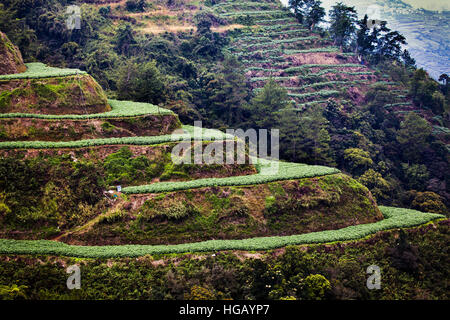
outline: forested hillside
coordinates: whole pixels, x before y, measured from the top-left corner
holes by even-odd
[[[82,1],[4,0],[0,6],[0,230],[0,298],[65,299],[448,299],[447,277],[450,135],[450,93],[447,74],[436,83],[401,46],[408,40],[384,23],[369,29],[366,17],[358,21],[354,8],[337,3],[330,12],[331,21],[326,25],[320,1],[289,0],[289,10],[276,0],[254,1],[220,0],[90,0]],[[253,158],[245,148],[244,161],[225,164],[175,164],[172,151],[183,141],[189,154],[237,142],[236,137],[222,132],[229,128],[280,129],[280,160]],[[74,263],[84,266],[83,290],[65,292],[65,266]],[[366,266],[378,264],[389,283],[377,292],[366,288]],[[80,6],[80,29],[67,27],[67,19],[73,19],[73,11],[66,10],[69,5]],[[202,120],[204,127],[196,137],[195,120]],[[263,174],[272,165],[278,169],[274,175]],[[117,284],[99,282],[105,278],[117,279]]]

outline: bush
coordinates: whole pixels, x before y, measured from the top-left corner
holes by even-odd
[[[190,295],[189,293],[186,297],[187,300],[215,300],[216,298],[214,293],[210,290],[206,288],[199,286],[196,285],[191,288]]]
[[[138,219],[140,223],[147,222],[152,222],[155,220],[160,220],[164,221],[169,220],[176,221],[180,221],[194,215],[198,214],[198,210],[193,206],[184,202],[180,202],[174,199],[166,199],[161,207],[158,203],[151,201],[146,201],[139,214]]]
[[[108,185],[127,184],[133,181],[140,181],[153,178],[147,174],[147,168],[151,165],[150,161],[147,157],[143,156],[134,157],[129,147],[123,147],[116,153],[112,153],[105,158],[103,166],[104,166],[106,177],[106,182]]]
[[[110,213],[109,214],[100,216],[99,220],[98,221],[99,224],[112,224],[123,220],[127,215],[126,211],[125,211],[118,209]]]

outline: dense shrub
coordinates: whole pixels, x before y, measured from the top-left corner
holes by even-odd
[[[41,141],[22,141],[0,142],[0,149],[40,149],[75,148],[106,145],[149,145],[193,139],[197,139],[193,134],[194,127],[190,126],[183,126],[184,133],[175,133],[170,135],[135,137],[109,138],[99,139],[92,139],[63,142]],[[197,137],[202,140],[227,139],[234,138],[217,130],[203,129],[202,137]]]

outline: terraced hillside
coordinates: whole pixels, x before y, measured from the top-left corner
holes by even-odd
[[[173,112],[148,104],[109,100],[112,110],[104,113],[66,114],[71,106],[65,105],[65,114],[46,114],[47,108],[31,108],[29,113],[2,112],[2,139],[11,141],[0,142],[1,174],[0,184],[1,232],[0,252],[4,254],[44,254],[86,257],[113,257],[189,251],[214,251],[227,249],[266,250],[293,244],[324,242],[358,239],[382,230],[419,225],[443,216],[400,209],[378,208],[367,188],[333,168],[259,159],[247,155],[245,163],[219,164],[207,164],[203,158],[200,164],[175,164],[172,155],[173,148],[181,141],[187,146],[187,154],[195,155],[198,149],[204,153],[213,150],[215,154],[230,142],[234,149],[236,137],[216,131],[181,125]],[[26,79],[30,73],[35,81],[68,81],[78,70],[61,70],[39,66],[39,70],[33,70],[34,65],[29,66],[28,72],[6,75],[4,79]],[[115,192],[115,185],[124,186],[121,190]]]
[[[384,75],[369,68],[353,53],[344,53],[337,47],[333,46],[332,41],[323,35],[312,32],[297,22],[292,13],[278,2],[270,0],[258,2],[244,1],[232,1],[228,0],[220,2],[212,7],[222,18],[227,19],[230,24],[245,18],[248,27],[241,29],[242,32],[234,37],[228,51],[239,59],[244,65],[245,71],[255,92],[261,89],[270,77],[287,89],[296,110],[302,111],[313,106],[324,106],[329,100],[333,100],[348,108],[362,103],[366,92],[378,84],[382,84],[396,93],[395,100],[385,106],[387,110],[397,113],[416,112],[428,119],[432,119],[431,113],[424,110],[416,110],[412,102],[407,96],[404,87],[399,83],[392,81],[388,75]]]

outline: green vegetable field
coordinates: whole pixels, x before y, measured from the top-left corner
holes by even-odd
[[[0,75],[0,80],[26,79],[34,79],[54,77],[62,77],[76,75],[80,75],[87,74],[87,72],[76,69],[65,69],[49,67],[42,63],[26,63],[27,68],[26,72],[14,74]]]
[[[259,173],[254,175],[238,176],[222,178],[209,178],[180,182],[161,182],[148,185],[134,186],[123,188],[122,192],[127,194],[167,192],[181,190],[213,186],[230,186],[251,185],[262,184],[276,181],[296,179],[327,175],[341,172],[337,169],[328,167],[292,163],[269,161],[265,161],[262,166],[257,169]]]

